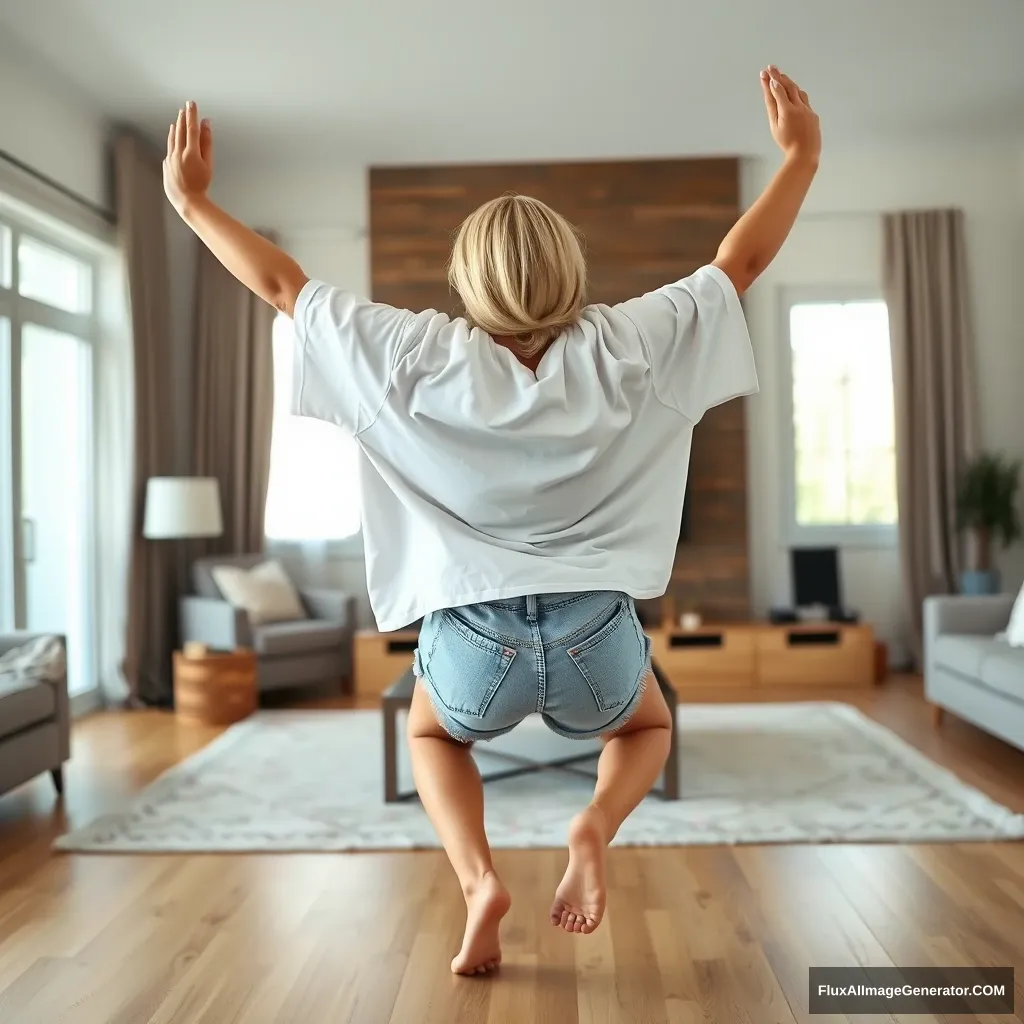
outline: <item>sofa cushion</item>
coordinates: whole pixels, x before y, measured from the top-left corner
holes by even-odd
[[[257,654],[273,656],[300,655],[342,647],[347,634],[343,625],[319,620],[303,620],[305,621],[271,623],[254,628],[254,647]]]
[[[213,570],[220,566],[232,566],[247,570],[254,568],[267,560],[266,556],[262,554],[228,556],[224,555],[198,559],[192,566],[192,580],[194,589],[197,596],[213,599],[226,599],[213,577]]]
[[[1003,643],[1000,651],[989,654],[981,664],[980,681],[987,686],[1024,703],[1024,649],[1015,648]]]
[[[0,738],[12,735],[53,717],[56,712],[56,703],[54,690],[51,685],[30,680],[0,677]]]
[[[212,569],[213,578],[226,599],[233,606],[246,611],[251,626],[292,621],[305,620],[307,615],[298,593],[279,562],[270,559],[248,570],[237,566],[220,565]]]
[[[1006,643],[993,637],[969,635],[940,635],[934,643],[933,658],[936,663],[969,679],[980,679],[982,662],[988,657],[1008,650]]]

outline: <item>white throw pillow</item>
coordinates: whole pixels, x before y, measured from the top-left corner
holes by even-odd
[[[212,568],[212,575],[215,583],[227,601],[233,606],[246,611],[251,625],[256,626],[270,623],[299,620],[308,618],[297,592],[280,563],[274,560],[269,560],[249,570],[225,565]]]
[[[1006,639],[1009,644],[1016,647],[1024,647],[1024,586],[1023,584],[1013,607],[1006,633]]]

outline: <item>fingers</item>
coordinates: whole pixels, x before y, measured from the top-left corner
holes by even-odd
[[[786,89],[780,79],[772,76],[770,80],[770,84],[772,95],[781,114],[794,105],[790,98]]]
[[[795,105],[800,102],[800,91],[795,82],[785,74],[781,72],[776,67],[775,71],[786,92],[788,98],[791,103]]]
[[[771,88],[769,71],[763,69],[760,76],[762,89],[768,116],[770,124],[773,129],[776,125],[778,120],[778,109],[776,101]]]
[[[185,110],[186,140],[186,147],[191,150],[200,148],[200,130],[197,106],[193,101],[188,101]]]
[[[167,150],[166,155],[169,159],[174,154],[175,146],[176,126],[173,122],[169,128],[167,140]]]
[[[205,119],[201,122],[200,131],[200,153],[205,163],[212,163],[213,147],[213,143],[212,128],[209,119]]]
[[[184,111],[180,109],[175,124],[175,152],[179,154],[183,153],[186,147],[187,141],[187,131]]]

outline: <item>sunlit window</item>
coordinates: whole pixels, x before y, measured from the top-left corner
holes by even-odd
[[[22,235],[19,240],[17,253],[18,269],[18,293],[24,297],[70,313],[89,314],[93,307],[93,275],[91,266],[72,255],[27,235]]]
[[[893,387],[887,306],[881,301],[852,301],[848,302],[801,302],[790,305],[788,319],[791,367],[794,458],[794,514],[797,527],[892,527],[897,521]]]
[[[292,319],[279,315],[273,326],[274,411],[269,488],[266,509],[265,533],[271,540],[292,541],[329,541],[353,537],[360,528],[360,487],[358,471],[358,447],[353,437],[333,424],[291,415],[294,349],[295,341]]]

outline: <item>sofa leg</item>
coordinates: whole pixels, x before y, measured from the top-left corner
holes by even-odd
[[[62,766],[51,770],[50,774],[52,778],[54,786],[58,795],[63,795],[64,789],[64,779],[63,770]]]
[[[932,721],[933,727],[937,728],[941,726],[943,722],[945,710],[942,706],[935,704],[937,705],[932,705]]]

